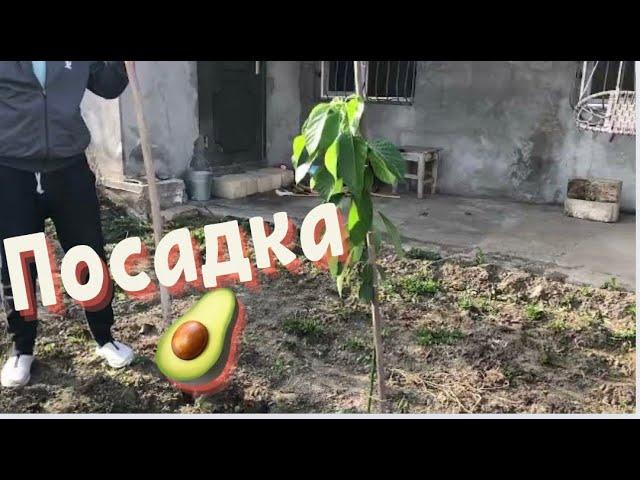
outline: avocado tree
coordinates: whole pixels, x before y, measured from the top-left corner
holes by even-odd
[[[389,219],[379,211],[374,214],[372,191],[375,179],[387,184],[393,184],[404,178],[405,163],[398,149],[389,141],[382,139],[367,139],[360,128],[365,108],[365,100],[361,80],[362,62],[354,62],[356,94],[346,97],[337,97],[328,102],[319,104],[314,107],[302,127],[300,135],[294,137],[292,158],[297,184],[310,174],[310,185],[325,201],[333,203],[345,210],[348,230],[349,252],[344,262],[333,256],[329,261],[329,269],[336,282],[338,291],[341,296],[345,285],[356,284],[361,299],[370,303],[371,308],[374,352],[372,356],[371,389],[373,389],[374,371],[377,377],[378,395],[381,411],[385,411],[385,378],[381,331],[381,316],[377,298],[379,277],[384,274],[375,261],[383,233],[387,235],[401,256],[403,252],[399,232]],[[369,410],[371,406],[371,395],[370,391]]]

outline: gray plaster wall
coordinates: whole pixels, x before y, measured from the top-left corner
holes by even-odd
[[[91,133],[91,143],[86,153],[90,163],[95,167],[94,171],[100,176],[107,176],[118,179],[122,174],[122,162],[123,154],[120,121],[120,108],[118,100],[106,100],[94,94],[87,90],[81,105],[82,115]]]
[[[369,104],[365,118],[370,135],[385,137],[399,145],[413,144],[444,147],[445,151],[439,174],[439,192],[469,196],[505,198],[536,203],[563,203],[568,178],[579,176],[607,177],[623,179],[622,206],[624,211],[635,211],[635,140],[631,137],[615,137],[611,143],[608,135],[581,131],[576,128],[568,101],[575,73],[575,62],[465,61],[438,62],[420,61],[418,67],[415,101],[411,106]],[[193,152],[193,142],[198,137],[197,62],[151,62],[138,62],[138,73],[152,140],[167,152],[166,158],[158,161],[162,173],[179,177],[188,166]],[[269,61],[266,66],[266,163],[272,165],[290,162],[291,142],[312,106],[319,100],[319,62]],[[84,103],[91,106],[85,114],[93,134],[96,155],[104,159],[122,156],[117,147],[117,130],[113,124],[118,114],[122,116],[122,141],[125,158],[136,145],[138,136],[129,88],[119,103],[120,112],[116,111],[116,104],[96,99],[88,93]]]
[[[291,151],[291,144],[294,137],[298,135],[301,124],[301,62],[295,61],[267,61],[266,69],[266,163],[270,165],[290,164]]]
[[[198,90],[197,62],[183,61],[141,61],[136,63],[137,73],[143,98],[146,119],[152,141],[165,154],[163,158],[154,157],[159,173],[163,176],[181,176],[188,167],[193,154],[193,144],[199,133]],[[142,173],[142,166],[130,158],[130,153],[138,145],[139,137],[130,88],[129,86],[118,101],[105,101],[88,92],[83,105],[84,114],[93,136],[92,149],[100,160],[97,165],[101,173],[110,177],[135,176]],[[292,138],[298,133],[301,123],[301,62],[291,61],[268,61],[266,67],[266,164],[273,165],[290,162]],[[313,69],[313,62],[307,62],[307,67]]]
[[[617,136],[610,142],[610,135],[580,131],[575,125],[568,100],[575,74],[576,62],[566,61],[504,61],[442,62],[420,61],[418,67],[415,100],[412,106],[371,104],[366,111],[366,123],[370,134],[385,137],[399,145],[423,145],[444,147],[445,152],[439,172],[439,192],[469,196],[499,197],[538,203],[563,203],[568,179],[577,176],[609,177],[623,180],[622,209],[635,212],[635,138]]]
[[[198,118],[198,104],[197,61],[140,61],[135,63],[140,86],[147,125],[152,142],[164,155],[154,157],[158,174],[162,177],[180,177],[189,166],[193,153],[194,142],[199,135]],[[139,137],[130,86],[121,97],[120,104],[122,119],[122,131],[125,160],[125,172],[133,176],[141,171],[141,165],[130,158],[131,151],[138,145]]]

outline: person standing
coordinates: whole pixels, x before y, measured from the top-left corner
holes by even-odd
[[[81,115],[80,104],[87,89],[105,99],[116,99],[129,84],[123,61],[0,61],[0,278],[2,286],[2,300],[13,348],[0,373],[0,384],[4,387],[19,387],[29,383],[38,324],[37,320],[25,319],[15,310],[4,250],[4,239],[44,231],[44,221],[50,217],[55,226],[58,238],[65,252],[77,245],[89,245],[106,263],[99,205],[94,175],[88,164],[85,151],[90,142],[90,133]],[[96,353],[115,369],[130,365],[134,357],[133,349],[113,338],[111,331],[114,316],[110,298],[105,307],[97,311],[85,311],[87,322],[97,344]],[[31,268],[31,287],[35,288],[35,269]]]

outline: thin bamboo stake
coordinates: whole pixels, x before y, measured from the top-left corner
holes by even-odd
[[[386,388],[385,371],[383,357],[382,337],[381,333],[382,327],[382,318],[378,302],[378,272],[376,266],[376,251],[372,236],[372,232],[367,232],[366,239],[368,251],[368,262],[372,269],[372,275],[373,293],[371,303],[372,327],[374,340],[375,358],[378,391],[379,409],[382,413],[386,412]],[[366,92],[364,86],[366,84],[363,72],[365,70],[363,65],[358,61],[354,61],[354,66],[355,86],[356,94],[366,100]]]
[[[152,157],[151,146],[147,125],[144,117],[143,108],[140,91],[135,69],[135,63],[132,61],[125,61],[126,70],[131,88],[134,106],[139,133],[145,170],[149,193],[149,198],[151,209],[151,215],[154,237],[154,241],[156,248],[162,237],[163,222],[160,210],[160,204],[158,191],[156,181],[156,173]],[[168,290],[162,285],[159,287],[163,322],[163,326],[166,327],[171,323],[171,301]]]

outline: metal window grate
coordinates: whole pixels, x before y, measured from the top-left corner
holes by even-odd
[[[367,101],[378,103],[403,104],[412,104],[414,98],[416,74],[416,61],[368,61],[366,83]],[[322,89],[321,96],[325,99],[340,96],[347,96],[355,92],[354,83],[353,61],[323,61],[321,73],[322,79]]]

